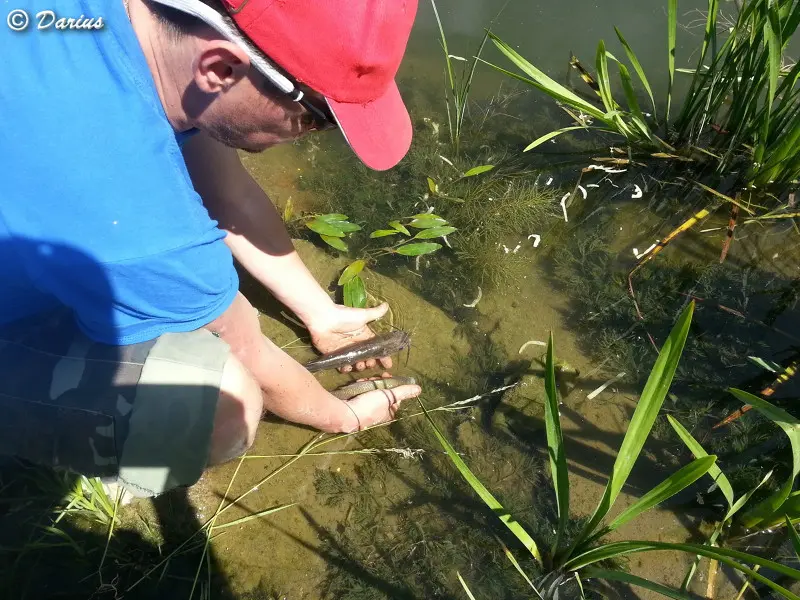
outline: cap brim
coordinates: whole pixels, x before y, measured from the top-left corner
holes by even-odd
[[[411,121],[396,84],[393,80],[385,93],[374,101],[365,104],[340,102],[327,98],[329,106],[347,142],[363,163],[369,168],[380,171],[392,168],[405,156],[409,149],[412,137]]]

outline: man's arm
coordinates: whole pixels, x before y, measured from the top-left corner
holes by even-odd
[[[308,425],[320,430],[334,433],[355,431],[393,418],[401,401],[419,395],[419,386],[404,385],[392,390],[375,390],[358,396],[348,401],[342,401],[326,391],[309,372],[274,344],[261,333],[256,311],[241,293],[234,301],[225,313],[206,327],[228,343],[233,353],[257,381],[263,392],[264,409],[291,422]]]
[[[244,168],[236,151],[221,144],[201,133],[188,140],[182,151],[194,185],[210,213],[228,233],[226,243],[240,264],[278,299],[298,316],[309,329],[314,344],[321,352],[329,352],[351,343],[373,336],[366,324],[384,315],[389,306],[384,305],[369,310],[353,309],[335,304],[310,273],[294,249],[281,218],[270,199]],[[376,360],[356,363],[356,369],[375,366]],[[391,358],[379,360],[384,367],[391,368]]]

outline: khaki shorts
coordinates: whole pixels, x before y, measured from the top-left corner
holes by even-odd
[[[164,334],[155,340],[126,346],[110,346],[91,341],[78,329],[69,310],[60,310],[0,326],[0,454],[12,455],[44,465],[67,469],[89,476],[116,479],[136,496],[153,496],[173,488],[196,483],[206,466],[222,371],[230,351],[227,344],[207,330]]]

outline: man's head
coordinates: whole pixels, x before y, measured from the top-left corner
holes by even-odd
[[[191,122],[225,144],[255,152],[314,130],[339,126],[353,149],[367,165],[378,170],[392,167],[407,151],[411,137],[411,123],[394,81],[416,12],[417,0],[316,0],[312,3],[295,0],[151,0],[147,2],[158,19],[160,36],[170,48],[172,72],[156,75],[179,89],[181,105]]]

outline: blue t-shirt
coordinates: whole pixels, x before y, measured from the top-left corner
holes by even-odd
[[[163,333],[194,330],[217,318],[231,303],[238,289],[238,280],[224,236],[194,191],[174,132],[165,115],[144,56],[120,0],[17,0],[0,6],[0,270],[0,325],[64,305],[72,309],[83,332],[96,341],[112,344],[129,344],[152,339]],[[102,29],[59,29],[47,13],[37,18],[39,11],[53,11],[55,18],[102,18]],[[25,10],[30,21],[26,30],[14,32],[6,22],[20,26],[22,16],[6,17],[13,8]]]

